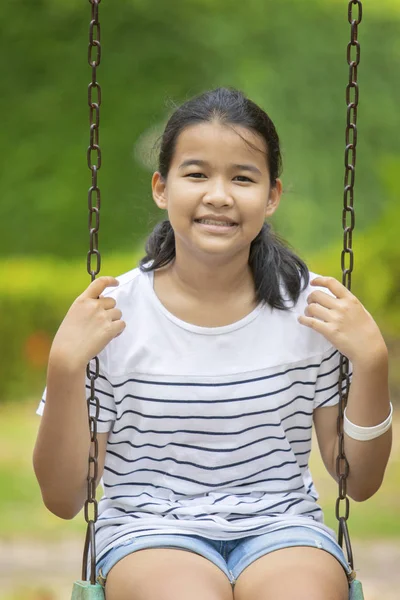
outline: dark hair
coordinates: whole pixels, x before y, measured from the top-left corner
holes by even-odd
[[[167,124],[161,140],[158,171],[166,181],[179,134],[186,128],[197,123],[217,121],[224,125],[239,125],[259,134],[265,141],[267,149],[267,159],[272,187],[276,184],[276,180],[280,175],[282,164],[279,138],[273,122],[264,111],[241,92],[233,88],[220,88],[204,93],[189,100],[175,110]],[[289,309],[282,294],[280,277],[291,300],[296,303],[302,290],[306,288],[309,282],[309,273],[306,265],[272,229],[270,224],[265,222],[250,247],[249,262],[253,275],[258,302],[264,301],[272,307],[282,310]],[[151,271],[166,265],[175,258],[175,238],[173,229],[168,219],[156,225],[145,244],[146,256],[140,260],[139,266],[142,271]],[[148,267],[143,266],[150,260],[154,261]],[[305,283],[301,289],[302,277]]]

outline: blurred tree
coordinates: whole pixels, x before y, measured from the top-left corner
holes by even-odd
[[[178,103],[203,90],[222,85],[237,86],[269,112],[280,132],[284,151],[284,182],[287,194],[274,219],[277,228],[300,252],[309,253],[341,237],[345,106],[344,92],[348,75],[346,52],[350,29],[345,2],[321,0],[253,0],[233,6],[228,0],[179,0],[173,3],[156,0],[149,4],[141,0],[122,0],[101,3],[103,57],[98,79],[103,89],[100,142],[104,153],[100,181],[103,197],[101,224],[101,247],[105,252],[130,250],[141,241],[161,214],[151,199],[148,150],[171,110],[170,97]],[[88,244],[86,192],[91,180],[85,157],[89,137],[86,92],[90,76],[86,55],[90,7],[81,0],[3,0],[0,6],[0,66],[2,77],[0,147],[0,172],[2,191],[0,206],[0,255],[52,254],[68,258],[84,256]],[[398,72],[400,57],[398,38],[400,10],[379,10],[366,5],[360,36],[362,45],[360,77],[359,143],[357,181],[357,227],[361,230],[377,220],[386,208],[376,159],[383,152],[397,156],[400,115],[397,109],[400,82],[393,74]],[[390,7],[390,0],[385,0],[380,6]]]

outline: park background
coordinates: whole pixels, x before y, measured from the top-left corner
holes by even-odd
[[[150,181],[156,158],[153,147],[175,105],[204,90],[224,85],[240,88],[271,115],[282,139],[285,196],[272,222],[276,231],[293,246],[313,271],[341,279],[342,218],[346,108],[344,91],[348,81],[346,50],[350,35],[346,0],[248,0],[242,4],[223,0],[113,0],[102,0],[100,7],[103,52],[98,78],[103,90],[100,135],[103,163],[98,175],[102,194],[100,249],[103,257],[101,274],[117,275],[135,267],[144,253],[144,241],[156,223],[164,217],[152,201]],[[39,420],[35,413],[45,382],[46,364],[51,340],[69,305],[91,280],[85,269],[88,246],[87,191],[91,183],[85,155],[89,139],[87,87],[91,77],[87,59],[90,7],[87,0],[2,0],[0,6],[1,124],[0,131],[0,315],[0,600],[49,600],[68,597],[72,580],[79,578],[84,531],[83,515],[65,523],[45,511],[30,463]],[[359,126],[355,204],[356,224],[353,240],[356,262],[351,288],[379,324],[390,352],[390,381],[393,404],[400,406],[400,248],[398,230],[400,219],[399,75],[400,61],[400,3],[396,0],[364,2],[364,16],[358,33],[361,44]],[[352,504],[350,526],[360,580],[364,581],[366,600],[398,598],[400,542],[400,450],[396,436],[384,486],[369,502]],[[312,465],[328,524],[335,528],[334,511],[336,487],[324,470],[314,450]],[[400,422],[396,416],[394,431],[400,431]]]

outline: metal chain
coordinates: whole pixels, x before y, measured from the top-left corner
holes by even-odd
[[[97,68],[100,64],[101,54],[99,13],[100,0],[89,0],[91,7],[91,17],[89,33],[88,61],[92,71],[92,80],[88,87],[88,96],[90,131],[90,144],[87,151],[87,162],[92,174],[92,179],[88,194],[90,248],[87,257],[87,270],[93,282],[100,270],[101,264],[101,257],[98,247],[98,235],[100,220],[100,208],[101,196],[97,181],[98,171],[101,167],[101,151],[99,145],[99,136],[101,93],[101,88],[97,81]],[[84,507],[84,516],[87,523],[87,530],[83,556],[82,579],[87,580],[87,563],[90,546],[91,566],[90,582],[93,586],[96,581],[96,571],[95,525],[98,514],[98,506],[96,498],[96,483],[98,475],[98,452],[97,425],[100,407],[100,403],[95,391],[95,383],[99,375],[99,360],[97,355],[94,359],[94,373],[90,368],[90,362],[87,366],[86,373],[90,383],[90,394],[87,400],[91,446],[89,461],[87,481],[87,497]],[[90,416],[90,406],[95,406],[95,415]]]
[[[347,117],[346,134],[344,196],[344,204],[342,222],[344,232],[343,243],[343,250],[341,256],[342,284],[351,290],[351,279],[354,263],[354,259],[352,247],[352,234],[355,224],[355,216],[353,203],[354,199],[357,135],[357,115],[359,100],[359,90],[357,78],[360,59],[360,44],[358,40],[358,27],[362,19],[362,2],[358,0],[350,0],[348,7],[348,19],[351,26],[351,40],[347,48],[347,61],[349,65],[349,82],[346,89]],[[345,455],[343,426],[344,412],[347,402],[350,387],[349,370],[349,360],[341,354],[340,361],[339,388],[339,414],[337,420],[338,444],[338,454],[336,462],[336,473],[338,478],[339,494],[336,502],[335,513],[339,524],[338,533],[338,542],[342,548],[344,537],[349,564],[353,570],[353,557],[347,523],[350,511],[350,503],[347,494],[347,479],[349,472],[349,464]],[[346,254],[349,258],[349,263],[346,267]],[[343,513],[341,515],[341,506],[344,502]],[[343,383],[345,379],[345,391],[343,391]]]

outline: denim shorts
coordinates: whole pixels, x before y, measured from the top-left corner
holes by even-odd
[[[149,548],[175,548],[188,550],[204,557],[211,561],[225,573],[233,587],[241,572],[253,562],[262,556],[279,549],[298,546],[307,546],[321,549],[333,555],[343,567],[350,583],[354,576],[341,548],[333,538],[327,534],[305,526],[289,526],[269,533],[225,541],[214,540],[196,535],[168,534],[160,534],[135,537],[109,550],[99,561],[97,565],[97,581],[104,587],[108,573],[119,560],[136,551]]]

